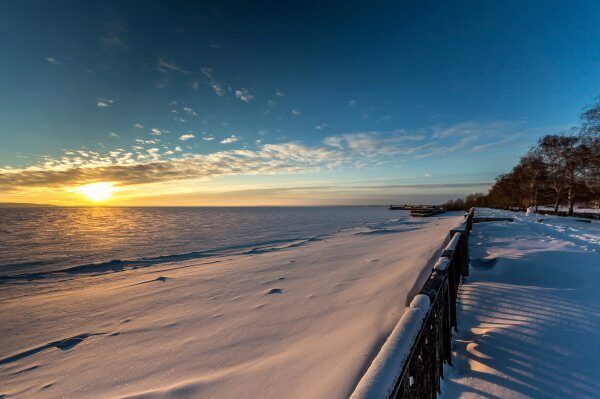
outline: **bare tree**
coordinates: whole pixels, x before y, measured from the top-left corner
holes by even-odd
[[[600,207],[600,134],[591,132],[587,132],[583,134],[582,139],[581,152],[582,164],[580,180],[583,185],[588,191],[595,206]]]
[[[568,214],[572,215],[576,201],[592,202],[594,207],[600,207],[600,96],[597,103],[582,114],[582,128],[572,130],[570,134],[548,135],[539,139],[537,146],[531,149],[509,173],[499,176],[486,196],[470,196],[463,200],[450,201],[449,206],[464,207],[472,203],[504,208],[523,208],[533,205],[537,210],[541,198],[552,198],[554,205],[554,211],[558,212],[559,206],[565,202],[568,207]]]
[[[589,108],[581,115],[581,119],[583,120],[582,129],[585,133],[592,135],[600,135],[600,96],[596,99],[598,100],[596,104]]]
[[[525,156],[521,158],[520,163],[524,177],[526,181],[529,194],[529,202],[528,206],[535,207],[536,212],[538,210],[539,202],[539,192],[545,176],[545,166],[540,153],[538,149],[531,149]]]
[[[563,153],[560,148],[563,136],[555,135],[548,135],[541,138],[538,143],[540,154],[545,166],[548,177],[549,186],[551,187],[554,192],[554,211],[557,212],[560,204],[561,197],[567,189],[567,167]]]
[[[583,155],[582,176],[582,184],[586,187],[593,199],[596,206],[600,206],[600,96],[597,103],[585,111],[581,116],[583,121],[582,134]]]

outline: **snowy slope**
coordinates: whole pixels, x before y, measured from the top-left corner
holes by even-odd
[[[396,222],[348,230],[285,247],[251,251],[243,255],[207,258],[170,263],[106,274],[55,277],[29,281],[10,281],[0,285],[0,337],[0,398],[241,398],[342,398],[348,396],[403,313],[407,302],[429,272],[430,261],[452,227],[463,219],[459,216],[443,215],[425,219],[402,218]]]
[[[574,218],[547,216],[524,217],[522,213],[515,213],[483,209],[478,214],[493,216],[514,216],[516,221],[474,224],[471,240],[471,274],[461,287],[458,325],[460,330],[454,342],[454,365],[446,368],[446,379],[443,383],[443,398],[600,398],[600,222],[584,223]]]

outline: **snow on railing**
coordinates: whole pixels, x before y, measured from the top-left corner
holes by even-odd
[[[465,216],[464,223],[450,231],[448,243],[444,246],[442,255],[434,265],[432,272],[419,293],[413,300],[388,338],[351,395],[350,399],[435,398],[440,390],[440,380],[443,376],[443,363],[451,364],[451,347],[452,329],[456,327],[456,302],[461,276],[467,276],[469,264],[468,237],[472,227],[475,212],[473,208]]]

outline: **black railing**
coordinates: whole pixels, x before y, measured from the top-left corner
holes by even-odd
[[[464,223],[458,228],[451,230],[450,235],[451,239],[444,249],[442,256],[435,265],[433,270],[420,292],[430,298],[431,306],[421,328],[420,334],[412,348],[411,353],[391,398],[430,398],[435,399],[440,391],[440,380],[443,376],[443,363],[451,364],[451,348],[452,328],[456,329],[457,325],[456,312],[456,304],[461,276],[468,276],[469,263],[468,238],[473,223],[474,208],[465,217]]]
[[[451,230],[441,256],[436,263],[429,277],[419,293],[429,298],[429,306],[417,333],[413,335],[408,334],[404,339],[413,341],[408,354],[402,364],[401,370],[397,370],[394,386],[374,390],[377,397],[402,398],[434,399],[440,391],[440,380],[443,376],[443,369],[444,363],[451,364],[451,348],[452,330],[457,328],[456,307],[459,286],[462,276],[467,276],[469,272],[469,252],[468,239],[473,223],[474,209],[471,209],[460,226]],[[359,386],[351,398],[371,398],[373,391],[361,387],[359,382]],[[383,371],[385,367],[378,365]]]

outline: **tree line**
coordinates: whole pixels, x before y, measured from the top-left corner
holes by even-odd
[[[498,176],[487,194],[469,194],[466,198],[448,201],[444,206],[446,210],[465,210],[474,206],[510,209],[533,207],[537,211],[539,206],[553,206],[555,213],[562,204],[568,208],[568,214],[572,215],[575,204],[582,204],[587,207],[600,208],[600,96],[598,103],[586,110],[581,116],[581,126],[572,129],[566,133],[547,135],[539,139],[536,145],[529,150],[509,173]]]

